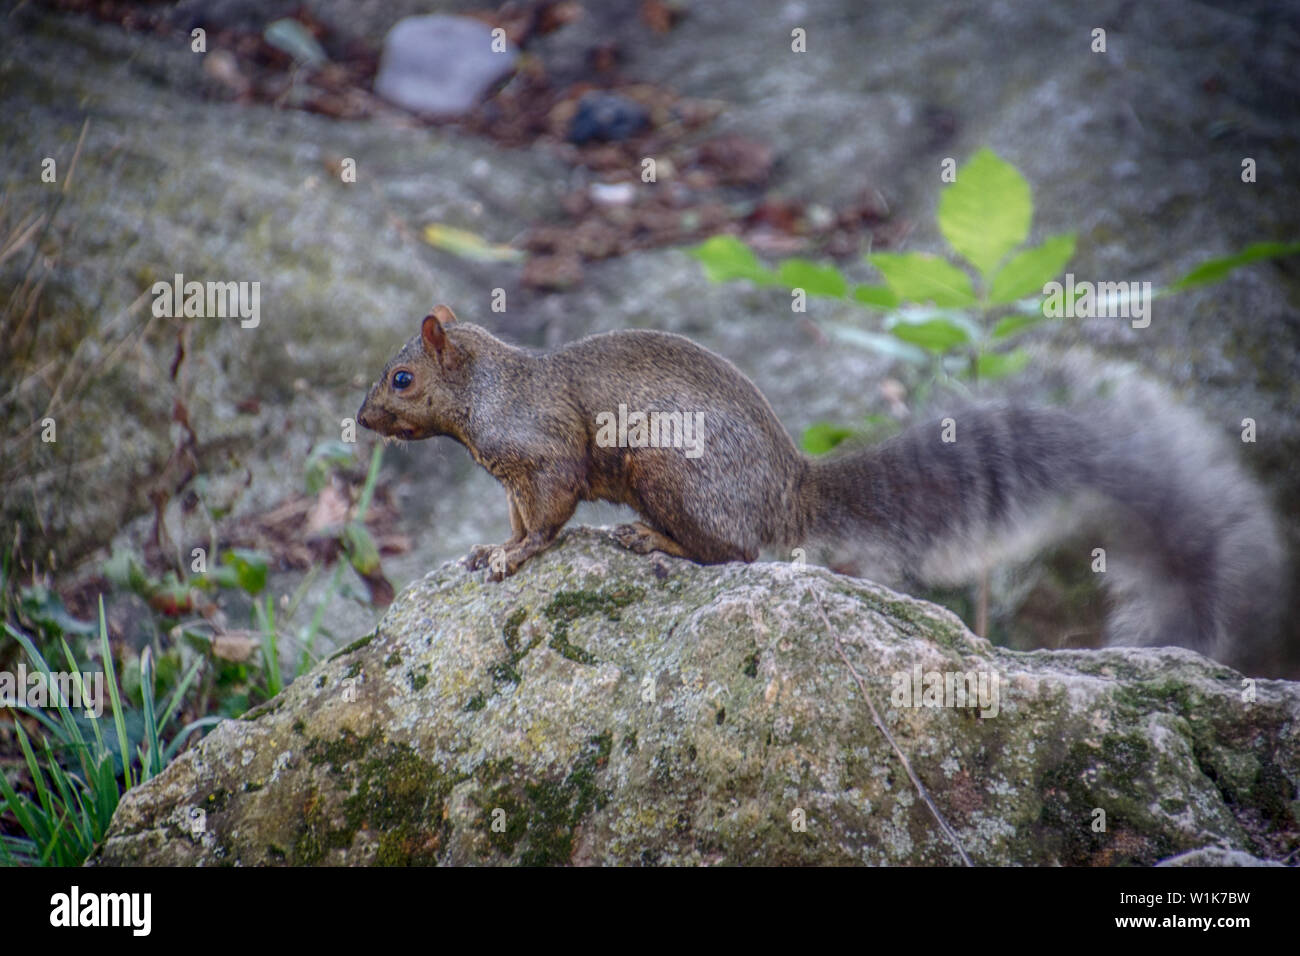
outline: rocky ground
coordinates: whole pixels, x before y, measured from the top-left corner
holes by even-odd
[[[578,531],[498,586],[447,563],[401,595],[379,626],[242,720],[226,721],[154,779],[125,795],[94,865],[727,864],[1025,865],[1250,864],[1292,856],[1300,840],[1295,793],[1300,688],[1283,681],[1246,682],[1235,672],[1185,650],[1012,652],[975,637],[949,612],[870,584],[797,564],[700,566],[678,559],[634,556],[594,531]],[[937,690],[958,673],[968,699]]]

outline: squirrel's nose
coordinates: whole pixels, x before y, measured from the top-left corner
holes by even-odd
[[[376,389],[373,384],[368,391],[356,415],[356,419],[357,423],[374,431],[373,425],[369,418],[367,411]]]

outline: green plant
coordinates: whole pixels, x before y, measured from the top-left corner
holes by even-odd
[[[914,252],[874,252],[864,258],[883,276],[883,284],[852,284],[837,268],[800,258],[783,259],[774,270],[763,265],[751,249],[733,236],[715,236],[690,250],[713,282],[747,279],[759,285],[784,287],[809,296],[844,299],[883,313],[880,332],[838,322],[829,327],[835,337],[932,371],[931,383],[941,378],[949,382],[999,378],[1019,372],[1029,362],[1029,353],[1015,344],[1018,337],[1049,319],[1061,293],[1048,294],[1047,285],[1063,273],[1075,253],[1076,237],[1072,234],[1053,235],[1036,246],[1025,248],[1033,217],[1032,189],[1015,168],[988,149],[981,149],[957,173],[955,181],[946,188],[938,204],[938,229],[960,261],[960,266],[943,257]],[[1237,254],[1207,261],[1171,285],[1153,292],[1152,299],[1218,280],[1235,269],[1262,260],[1300,253],[1300,243],[1257,243]],[[814,453],[828,450],[857,429],[819,422],[804,437],[804,448]]]
[[[13,707],[34,719],[42,727],[37,751],[19,719],[12,724],[32,782],[32,795],[22,794],[0,773],[0,816],[11,812],[22,835],[0,835],[0,861],[10,864],[73,866],[83,863],[104,835],[122,794],[137,782],[150,779],[171,761],[192,732],[219,722],[220,718],[206,717],[188,723],[167,741],[163,734],[179,712],[180,705],[202,662],[197,660],[176,685],[161,712],[155,704],[153,652],[147,647],[141,656],[142,710],[127,710],[115,670],[101,598],[98,630],[102,662],[111,701],[116,746],[101,733],[98,720],[75,713],[57,693],[53,702],[57,720],[40,709],[22,705]],[[29,635],[6,623],[3,630],[21,646],[33,668],[49,678],[53,672]],[[81,674],[85,671],[62,637],[58,638],[78,693],[89,699]]]
[[[374,447],[369,467],[354,517],[343,529],[341,539],[349,563],[361,577],[368,580],[379,574],[379,551],[365,525],[365,519],[377,482],[382,460],[382,444]],[[329,584],[300,640],[302,651],[295,675],[302,675],[316,662],[315,641],[322,628],[325,611],[339,589],[345,564],[341,560],[333,571]]]
[[[297,656],[293,677],[305,672],[317,661],[316,642],[323,632],[327,610],[342,588],[346,569],[349,565],[368,583],[383,579],[378,549],[364,523],[382,465],[382,446],[375,446],[354,517],[337,530],[337,538],[347,561],[339,561],[308,621],[292,635],[283,629],[293,620],[306,593],[321,572],[321,565],[313,565],[290,599],[279,608],[266,589],[269,576],[269,555],[240,547],[225,550],[213,568],[181,578],[172,570],[159,577],[150,576],[136,553],[120,547],[104,565],[104,574],[115,587],[141,595],[169,628],[174,624],[189,646],[207,655],[214,665],[206,679],[220,713],[233,717],[280,693],[286,684],[281,669],[281,652],[287,639]],[[196,608],[199,592],[242,591],[251,604],[251,631],[238,633],[255,635],[258,654],[245,659],[223,659],[216,651],[216,640],[207,621],[188,617]],[[327,485],[333,470],[352,461],[352,446],[330,440],[317,446],[309,455],[304,472],[308,493],[317,494]],[[171,659],[159,657],[160,665]]]
[[[269,556],[248,549],[226,549],[208,573],[151,575],[135,552],[119,547],[103,567],[112,586],[141,596],[155,613],[147,622],[155,640],[136,658],[114,667],[101,596],[98,626],[70,615],[58,594],[39,583],[19,588],[13,578],[12,549],[0,561],[0,592],[3,596],[3,629],[34,671],[50,674],[46,655],[62,652],[78,691],[84,693],[78,659],[84,656],[83,646],[97,634],[116,733],[103,735],[97,720],[73,711],[64,700],[52,701],[52,714],[29,706],[15,706],[42,729],[35,739],[21,721],[14,720],[14,737],[31,783],[22,793],[0,773],[0,818],[11,815],[21,835],[0,834],[0,863],[78,865],[102,838],[122,793],[161,771],[195,731],[277,696],[285,686],[280,664],[282,628],[291,621],[322,567],[314,564],[291,598],[279,607],[267,591]],[[364,523],[378,480],[383,448],[375,447],[357,509],[337,535],[347,561],[340,560],[309,621],[294,635],[301,653],[294,672],[305,672],[316,660],[315,646],[328,608],[341,589],[345,567],[349,565],[368,583],[382,579],[378,550]],[[237,660],[218,653],[217,640],[194,615],[202,592],[240,591],[251,601],[252,630],[218,635],[227,642],[237,635],[260,651]],[[324,487],[331,469],[351,458],[351,449],[327,442],[314,451],[307,464],[307,486],[314,494]],[[155,639],[167,628],[201,655],[185,669],[182,645]],[[170,738],[166,734],[183,706],[209,715],[186,724]]]

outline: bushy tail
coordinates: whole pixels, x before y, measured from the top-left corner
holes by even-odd
[[[1111,602],[1106,637],[1110,644],[1186,646],[1221,660],[1244,665],[1276,639],[1285,557],[1266,496],[1225,441],[1162,390],[1126,371],[1114,372],[1098,397],[1095,380],[1065,408],[1010,402],[961,408],[877,446],[810,463],[811,534],[848,548],[872,576],[955,584],[1000,561],[1024,559],[1067,534],[1085,530],[1105,552],[1104,580]],[[1096,557],[1088,547],[1078,559],[1093,567]]]
[[[1099,488],[1115,505],[1107,513],[1116,524],[1110,563],[1105,580],[1114,606],[1108,624],[1111,644],[1185,645],[1220,660],[1247,665],[1260,658],[1278,637],[1287,558],[1267,495],[1241,463],[1242,444],[1235,446],[1155,386],[1131,376],[1122,389],[1122,402],[1090,402],[1082,409],[1103,439],[1096,470]]]

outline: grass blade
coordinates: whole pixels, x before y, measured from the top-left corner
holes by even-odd
[[[146,765],[142,767],[141,780],[147,780],[162,770],[161,750],[159,742],[154,702],[154,670],[152,658],[152,648],[146,647],[141,655],[141,691],[145,729]]]
[[[217,716],[200,718],[186,725],[168,745],[164,753],[165,762],[170,763],[189,734],[195,730],[203,727],[214,726],[222,722],[225,718]]]
[[[116,669],[113,665],[113,659],[108,639],[102,594],[99,599],[99,617],[102,658],[109,687],[117,736],[122,757],[124,782],[128,790],[134,786],[130,764],[131,760],[128,737],[125,726],[124,714],[117,682]]]
[[[165,727],[178,710],[184,694],[189,687],[203,662],[201,658],[196,660],[173,691],[157,723],[160,728]]]

